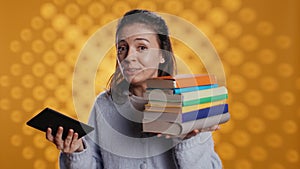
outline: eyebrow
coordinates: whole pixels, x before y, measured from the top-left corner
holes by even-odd
[[[143,40],[148,42],[149,44],[150,42],[148,39],[144,38],[135,38],[134,41],[136,41]]]
[[[117,43],[126,42],[124,39],[122,39],[117,42]]]

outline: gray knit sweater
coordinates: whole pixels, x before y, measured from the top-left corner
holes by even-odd
[[[83,138],[85,149],[83,152],[69,154],[61,153],[60,158],[60,165],[61,169],[221,169],[222,165],[220,160],[214,149],[214,144],[211,136],[211,132],[204,132],[186,140],[159,138],[152,134],[141,133],[142,129],[141,120],[143,116],[140,110],[143,104],[143,100],[133,95],[127,100],[122,103],[114,103],[109,95],[104,92],[97,97],[90,115],[89,124],[96,129],[87,136]]]

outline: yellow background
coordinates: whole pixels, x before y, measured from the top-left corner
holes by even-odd
[[[161,0],[121,0],[117,1],[107,0],[103,1],[89,0],[57,0],[21,1],[14,0],[0,3],[0,51],[1,57],[0,88],[1,137],[0,141],[1,149],[1,168],[5,169],[22,168],[47,169],[57,168],[57,158],[58,152],[55,147],[46,141],[43,133],[34,130],[25,126],[25,122],[45,106],[50,106],[71,116],[76,117],[72,99],[72,75],[77,57],[81,48],[94,31],[111,21],[118,18],[127,10],[138,7],[175,15],[187,19],[203,31],[215,46],[224,65],[230,97],[229,107],[232,117],[230,122],[221,126],[221,130],[214,133],[216,149],[220,156],[226,169],[296,169],[300,168],[299,153],[299,127],[300,109],[299,102],[300,80],[299,72],[300,16],[300,4],[298,0],[266,0],[262,1],[254,0],[200,0],[196,1],[188,0],[165,1]],[[81,86],[91,83],[96,83],[95,94],[103,90],[106,80],[112,71],[113,66],[107,66],[110,62],[114,62],[112,49],[106,58],[101,64],[95,81],[83,80]],[[195,65],[195,56],[187,47],[173,40],[175,53],[183,60],[190,65],[194,73],[204,71]],[[87,110],[92,105],[89,101],[78,109]],[[85,96],[84,93],[73,93],[89,99],[95,95]],[[81,118],[86,120],[87,115]]]

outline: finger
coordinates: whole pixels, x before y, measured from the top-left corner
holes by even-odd
[[[71,128],[68,132],[68,134],[65,140],[64,141],[64,147],[70,147],[71,141],[72,143],[73,135],[74,132]]]
[[[70,147],[71,150],[76,150],[78,147],[77,143],[78,145],[78,133],[74,133],[72,141]]]
[[[159,138],[162,137],[162,134],[157,134],[158,139]]]
[[[73,141],[77,141],[79,136],[78,133],[74,133],[73,138],[72,142]]]
[[[75,133],[73,138],[72,147],[73,151],[75,151],[80,152],[84,150],[84,147],[83,142],[81,138],[79,140],[78,137],[79,137],[78,133]]]
[[[46,139],[52,142],[54,141],[54,138],[52,134],[52,129],[51,128],[47,128],[46,135]]]
[[[64,148],[64,141],[62,139],[63,129],[64,128],[60,126],[57,131],[56,135],[54,139],[54,141],[58,149],[61,150]]]
[[[60,126],[60,128],[59,126],[55,137],[56,140],[62,140],[63,129],[64,128]]]
[[[75,151],[79,152],[84,150],[83,144],[81,139],[78,139],[79,136],[78,133],[74,133],[72,142],[70,148],[70,152],[74,152]]]
[[[221,127],[219,125],[215,125],[209,128],[210,131],[215,131],[219,129]]]
[[[172,137],[169,135],[165,135],[166,140],[167,139],[170,139]]]
[[[192,131],[196,134],[197,134],[201,131],[197,129],[196,129]]]
[[[216,130],[214,131],[219,130],[221,129],[220,125],[216,125],[218,126],[214,129]]]

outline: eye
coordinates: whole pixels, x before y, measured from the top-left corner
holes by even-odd
[[[126,52],[127,52],[127,47],[123,45],[124,46],[119,46],[117,49],[118,54],[122,54]]]
[[[143,45],[139,45],[141,46],[138,46],[138,51],[143,51],[148,49],[148,47]]]

